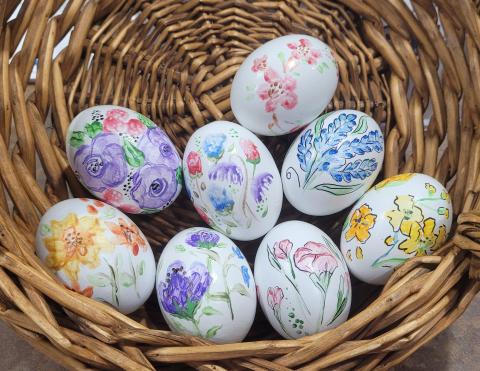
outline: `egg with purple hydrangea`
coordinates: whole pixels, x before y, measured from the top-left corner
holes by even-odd
[[[229,238],[214,230],[207,228],[195,227],[183,231],[174,236],[165,247],[160,257],[157,271],[156,288],[160,309],[170,329],[179,334],[199,336],[217,343],[241,342],[249,331],[254,319],[257,299],[253,274],[241,250]]]
[[[199,128],[188,141],[183,162],[183,170],[187,192],[196,209],[210,226],[236,240],[253,240],[266,234],[276,223],[282,206],[283,194],[280,174],[270,153],[263,143],[251,132],[240,125],[225,121],[216,121]]]
[[[174,145],[163,130],[155,125],[150,119],[139,113],[126,108],[109,105],[103,105],[89,108],[79,113],[72,121],[68,129],[66,140],[67,158],[77,178],[91,193],[100,199],[128,213],[152,213],[160,211],[169,206],[178,196],[182,187],[181,159]]]

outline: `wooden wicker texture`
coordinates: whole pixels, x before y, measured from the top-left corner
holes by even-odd
[[[243,369],[270,370],[337,368],[386,369],[399,363],[447,327],[461,315],[480,288],[480,208],[479,203],[480,179],[480,33],[479,0],[413,0],[413,12],[400,0],[223,1],[219,0],[69,0],[65,9],[55,16],[63,0],[25,0],[16,18],[9,19],[21,0],[0,1],[0,317],[36,348],[70,369],[97,368],[143,370],[186,364],[201,370]],[[354,289],[355,308],[350,319],[336,329],[297,340],[279,340],[260,313],[248,341],[238,344],[214,345],[205,340],[172,334],[161,320],[155,296],[130,319],[107,306],[65,289],[34,255],[34,232],[40,217],[52,204],[70,195],[87,196],[69,169],[64,150],[64,135],[72,116],[90,105],[110,103],[126,106],[149,116],[169,134],[181,152],[193,130],[215,119],[233,120],[229,102],[230,81],[243,59],[265,41],[291,32],[313,34],[332,46],[340,67],[340,85],[329,109],[357,108],[373,115],[381,123],[387,139],[383,177],[409,171],[428,173],[449,187],[457,220],[455,232],[437,255],[413,259],[397,270],[382,291],[357,283]],[[158,255],[162,245],[179,230],[202,223],[184,195],[164,213],[135,219],[147,235]],[[323,218],[304,217],[285,204],[281,220],[299,218],[315,223],[337,238],[346,213]],[[292,136],[269,138],[265,141],[280,165]],[[68,47],[54,58],[52,49],[73,28]],[[29,77],[36,60],[39,65],[34,87],[29,87]],[[252,257],[259,241],[239,245]],[[22,50],[14,53],[25,34]]]

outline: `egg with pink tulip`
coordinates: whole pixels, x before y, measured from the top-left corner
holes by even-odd
[[[335,327],[347,320],[350,309],[352,294],[350,278],[346,263],[337,247],[325,233],[314,225],[300,221],[288,221],[275,226],[262,240],[255,259],[254,276],[257,287],[258,300],[263,311],[272,326],[279,334],[288,339],[294,339],[324,331]]]

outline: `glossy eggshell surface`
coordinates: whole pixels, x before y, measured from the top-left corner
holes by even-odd
[[[256,307],[255,285],[252,273],[242,252],[230,239],[216,231],[208,228],[195,227],[183,231],[174,236],[165,247],[159,260],[156,285],[159,304],[163,315],[171,330],[181,334],[195,335],[218,343],[241,342],[249,331],[254,319]]]
[[[36,235],[36,252],[39,257],[59,278],[68,288],[96,300],[109,303],[125,315],[139,309],[149,297],[153,289],[155,281],[155,260],[148,241],[136,225],[123,213],[111,206],[98,200],[82,199],[64,200],[50,208],[42,217]]]
[[[384,155],[384,141],[382,133],[377,123],[369,116],[362,112],[354,110],[340,110],[325,114],[307,126],[290,146],[283,163],[281,174],[284,192],[287,199],[295,208],[306,214],[319,216],[333,214],[351,205],[367,191],[373,183],[382,167]]]
[[[189,139],[184,153],[183,168],[186,189],[196,209],[204,220],[213,228],[236,240],[252,240],[264,235],[275,225],[281,210],[283,195],[280,175],[271,154],[265,146],[253,133],[239,125],[225,121],[216,121],[200,128]]]
[[[350,272],[359,279],[365,282],[378,285],[385,284],[396,266],[413,257],[431,254],[435,249],[441,246],[446,239],[452,225],[452,205],[447,191],[438,181],[431,177],[423,174],[412,174],[408,173],[391,177],[379,183],[365,194],[355,205],[346,219],[341,236],[341,250],[347,262]]]
[[[280,224],[273,228],[263,239],[256,255],[254,271],[258,299],[262,309],[271,324],[279,334],[286,338],[297,338],[316,333],[335,327],[342,323],[348,318],[351,302],[351,285],[349,273],[345,262],[339,250],[328,236],[318,228],[310,224],[299,221],[289,221]]]
[[[305,35],[287,35],[272,40],[264,44],[254,51],[245,59],[235,75],[232,85],[230,98],[232,110],[239,123],[257,134],[271,136],[284,134],[297,130],[317,117],[326,107],[334,95],[338,82],[338,68],[331,50],[325,43],[313,37]]]
[[[81,183],[96,197],[128,213],[152,213],[160,211],[169,206],[177,197],[181,190],[181,159],[174,145],[163,130],[158,127],[148,118],[127,108],[109,105],[102,105],[89,108],[79,113],[71,122],[66,137],[67,156],[71,167]]]

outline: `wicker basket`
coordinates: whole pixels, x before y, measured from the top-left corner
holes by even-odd
[[[13,0],[0,2],[0,267],[0,317],[36,348],[69,368],[122,368],[136,370],[189,365],[202,370],[245,369],[255,370],[380,368],[385,369],[399,363],[447,327],[461,315],[480,288],[480,212],[479,205],[480,177],[480,30],[479,1],[464,0],[414,0],[412,10],[401,0],[224,1],[220,0],[68,0],[65,8],[60,8],[64,0]],[[87,195],[74,177],[64,154],[64,135],[72,116],[90,105],[110,103],[127,106],[149,116],[165,129],[181,152],[193,130],[215,119],[233,120],[229,102],[230,82],[243,59],[254,49],[269,39],[292,32],[312,34],[324,40],[334,49],[340,68],[340,85],[329,109],[354,108],[370,113],[383,127],[386,139],[386,158],[382,176],[411,171],[427,173],[449,187],[457,220],[454,236],[433,256],[415,258],[399,268],[382,290],[355,282],[352,318],[336,329],[297,340],[279,340],[260,312],[247,341],[238,344],[214,345],[202,339],[172,334],[162,321],[155,296],[130,318],[107,306],[65,289],[34,255],[34,232],[41,215],[54,203],[70,196]],[[184,195],[163,213],[134,219],[148,236],[157,255],[163,244],[179,230],[202,223]],[[320,218],[304,217],[285,204],[280,220],[300,218],[314,223],[337,238],[346,213]],[[292,137],[271,137],[264,141],[280,162]],[[55,57],[54,48],[73,28],[68,47]],[[253,256],[258,242],[239,244]],[[34,88],[28,84],[33,66],[38,65]],[[10,17],[21,2],[21,9],[16,17]],[[15,53],[24,35],[22,50]]]

